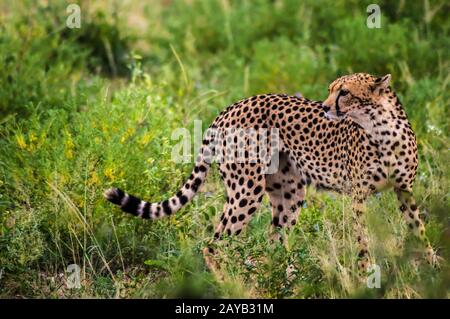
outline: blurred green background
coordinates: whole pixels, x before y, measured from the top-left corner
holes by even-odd
[[[67,297],[124,298],[208,297],[327,298],[358,297],[381,298],[448,298],[450,283],[448,260],[450,256],[449,197],[449,74],[450,68],[449,5],[448,1],[377,1],[381,9],[381,28],[369,29],[366,25],[368,1],[273,0],[233,1],[229,0],[77,1],[81,9],[81,29],[66,27],[68,1],[0,1],[0,271],[0,298],[63,298]],[[223,108],[239,99],[258,93],[300,93],[309,99],[320,100],[326,97],[328,84],[340,75],[363,71],[375,75],[392,74],[394,87],[405,107],[419,142],[420,164],[415,193],[428,228],[426,232],[444,260],[440,271],[414,261],[419,246],[407,232],[393,194],[385,193],[370,200],[368,217],[375,258],[382,271],[382,289],[370,289],[360,285],[354,276],[355,248],[351,233],[351,217],[348,198],[309,190],[308,202],[285,247],[267,245],[270,211],[267,201],[244,235],[231,240],[231,246],[224,249],[225,283],[220,283],[206,270],[200,250],[212,236],[214,223],[225,200],[218,174],[212,173],[195,201],[170,219],[153,222],[138,220],[124,215],[103,200],[102,191],[113,184],[152,201],[160,200],[177,191],[192,167],[171,162],[172,147],[179,141],[170,139],[174,129],[184,127],[192,132],[194,120],[201,119],[205,129]],[[67,265],[74,263],[81,267],[81,289],[69,289],[65,283]],[[287,280],[285,270],[289,263],[295,263],[295,280]],[[263,260],[255,268],[243,263],[248,258]]]

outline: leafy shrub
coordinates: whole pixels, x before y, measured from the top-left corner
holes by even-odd
[[[42,3],[29,2],[14,4],[14,15],[9,16],[0,22],[0,67],[2,71],[0,75],[0,118],[12,113],[24,118],[40,107],[51,108],[70,108],[78,105],[83,102],[79,97],[86,96],[90,86],[86,78],[88,73],[86,69],[97,74],[104,74],[110,76],[129,76],[128,62],[129,39],[119,34],[119,26],[106,21],[103,13],[99,10],[93,18],[86,17],[86,24],[79,29],[70,29],[65,26],[65,7],[63,2],[54,2],[47,6]],[[36,9],[30,11],[30,7]]]
[[[130,70],[128,66],[130,59],[130,45],[131,37],[123,35],[120,31],[121,27],[118,21],[109,22],[106,17],[105,13],[101,11],[97,11],[92,16],[88,16],[83,22],[82,28],[76,29],[65,29],[61,34],[62,39],[72,41],[80,47],[79,50],[87,51],[87,66],[92,72],[114,77],[119,76],[126,77],[130,77]]]

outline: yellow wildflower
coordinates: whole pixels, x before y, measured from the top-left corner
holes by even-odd
[[[33,142],[37,141],[37,137],[34,132],[31,132],[29,136],[29,142],[31,143],[35,143]]]
[[[74,144],[69,134],[69,139],[66,140],[65,145],[65,154],[66,158],[71,159],[73,158],[73,154]]]
[[[95,171],[93,172],[92,172],[90,177],[88,181],[88,185],[95,185],[99,183],[99,179],[96,171]]]
[[[25,149],[27,146],[25,139],[23,135],[19,133],[19,134],[14,137],[16,137],[16,141],[20,149]]]
[[[104,174],[109,180],[113,180],[114,178],[114,168],[110,167],[108,167],[104,170]]]
[[[125,133],[122,137],[121,139],[121,143],[124,143],[129,137],[133,135],[135,131],[134,128],[129,127]]]
[[[30,133],[28,138],[29,142],[28,150],[31,151],[34,149],[37,141],[38,140],[37,137],[34,132],[32,132]]]
[[[148,144],[151,140],[153,136],[150,132],[146,132],[148,133],[144,134],[140,140],[140,144],[144,146]]]

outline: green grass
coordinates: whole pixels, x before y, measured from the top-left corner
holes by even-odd
[[[448,4],[443,1],[381,2],[382,29],[368,29],[365,25],[367,1],[261,1],[183,1],[120,2],[101,2],[94,6],[82,0],[82,29],[65,29],[65,3],[52,0],[48,6],[31,1],[0,6],[0,93],[0,213],[0,297],[65,298],[69,297],[122,298],[215,297],[322,298],[446,298],[450,297],[449,148],[450,143],[449,38]],[[267,245],[271,211],[266,200],[244,235],[229,240],[231,246],[223,248],[225,282],[219,284],[204,265],[201,250],[213,234],[213,228],[225,199],[218,172],[212,173],[194,201],[172,218],[151,222],[133,219],[103,200],[102,191],[111,186],[118,186],[146,199],[159,201],[176,192],[191,170],[191,164],[176,164],[171,161],[172,148],[179,141],[170,139],[174,129],[185,127],[193,134],[194,120],[201,119],[205,129],[221,110],[238,99],[257,93],[272,92],[293,94],[297,92],[315,101],[326,98],[328,84],[338,76],[354,72],[393,75],[393,85],[402,101],[418,137],[420,157],[419,172],[414,192],[427,221],[427,235],[444,259],[440,271],[415,262],[415,252],[421,245],[408,233],[393,193],[372,197],[368,204],[368,224],[376,263],[381,267],[382,289],[369,289],[359,285],[355,275],[355,245],[351,232],[351,212],[348,198],[308,189],[307,204],[285,247]],[[68,289],[65,283],[67,265],[74,263],[81,267],[82,289]],[[296,278],[291,282],[286,279],[286,266],[291,263],[296,266]],[[249,258],[263,261],[255,268],[243,263]]]

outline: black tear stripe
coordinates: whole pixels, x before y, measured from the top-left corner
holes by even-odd
[[[129,213],[136,216],[137,214],[138,216],[138,211],[141,200],[138,198],[132,195],[128,195],[127,199],[126,197],[126,202],[121,207],[121,209],[125,212]]]
[[[335,105],[336,109],[336,115],[339,116],[342,114],[342,113],[339,106],[339,99],[341,96],[341,91],[340,91],[336,99]]]

